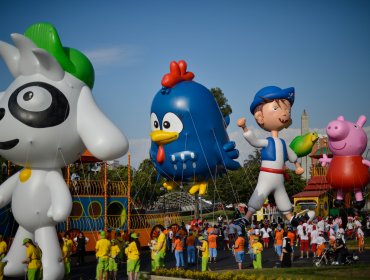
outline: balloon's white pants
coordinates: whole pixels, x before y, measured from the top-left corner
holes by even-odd
[[[54,226],[50,226],[37,229],[34,235],[23,228],[20,225],[15,237],[12,245],[7,255],[4,260],[7,261],[4,271],[4,276],[16,277],[23,276],[27,266],[21,262],[26,259],[26,247],[22,245],[23,239],[26,238],[30,238],[36,242],[42,251],[43,280],[56,280],[63,279],[64,275],[64,263],[59,261],[61,258],[61,252],[55,228]]]
[[[278,209],[284,214],[290,213],[292,209],[292,205],[285,189],[284,182],[284,176],[281,174],[277,174],[266,172],[260,171],[257,185],[248,203],[248,210],[254,213],[262,207],[267,197],[272,193],[274,194],[274,198]]]
[[[35,231],[35,239],[42,251],[43,280],[58,280],[64,278],[64,263],[60,261],[61,257],[61,250],[56,232],[55,226],[46,227],[40,228]]]

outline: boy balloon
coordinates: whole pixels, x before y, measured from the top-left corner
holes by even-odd
[[[304,170],[297,161],[297,156],[291,148],[278,135],[281,130],[290,126],[292,122],[291,117],[291,108],[294,102],[295,92],[293,87],[284,89],[274,86],[267,86],[258,91],[250,107],[251,114],[253,114],[258,125],[265,130],[271,132],[271,137],[264,139],[258,139],[253,132],[246,127],[246,122],[245,118],[238,119],[237,125],[243,129],[243,135],[249,144],[257,148],[262,148],[261,153],[261,157],[262,161],[257,185],[248,203],[248,210],[245,217],[240,219],[235,223],[249,224],[250,219],[254,213],[262,207],[264,202],[269,195],[273,193],[277,207],[285,216],[293,226],[297,226],[300,218],[292,214],[292,205],[285,189],[284,184],[285,162],[288,160],[296,165],[296,174],[302,174]],[[307,212],[305,218],[308,220]]]

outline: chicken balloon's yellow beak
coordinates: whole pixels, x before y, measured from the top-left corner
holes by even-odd
[[[179,133],[175,132],[168,132],[161,130],[151,131],[150,136],[152,141],[159,145],[164,145],[172,142],[178,139],[179,135]]]

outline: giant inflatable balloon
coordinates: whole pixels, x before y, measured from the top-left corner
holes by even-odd
[[[152,103],[150,119],[151,123],[151,141],[150,156],[159,174],[168,179],[164,186],[170,191],[177,184],[184,182],[193,182],[189,192],[193,194],[197,192],[201,195],[205,193],[208,181],[228,169],[236,169],[240,167],[239,163],[233,160],[238,157],[238,152],[235,148],[235,143],[230,141],[226,130],[227,124],[220,111],[219,107],[210,91],[202,85],[193,81],[194,73],[186,71],[187,65],[185,61],[170,63],[170,72],[162,78],[162,87],[155,96]]]
[[[57,31],[51,24],[39,23],[28,28],[24,35],[18,34],[11,34],[15,46],[0,41],[0,54],[15,79],[0,96],[0,155],[18,165],[25,168],[12,176],[0,186],[0,208],[12,202],[12,212],[19,226],[10,250],[4,259],[7,263],[5,269],[5,276],[24,276],[25,265],[21,263],[25,258],[25,249],[21,241],[26,238],[34,239],[42,250],[43,279],[55,280],[64,278],[64,264],[59,261],[61,253],[55,227],[58,222],[64,222],[69,215],[72,205],[71,195],[63,178],[60,168],[77,160],[86,148],[96,157],[103,160],[118,158],[128,151],[128,141],[120,131],[100,110],[94,101],[91,91],[94,81],[94,70],[89,60],[80,51],[62,46]]]
[[[352,204],[358,209],[364,208],[365,202],[363,197],[362,190],[368,183],[370,179],[368,169],[370,166],[370,162],[362,158],[362,155],[366,149],[367,143],[367,136],[365,132],[362,128],[366,121],[366,117],[362,115],[359,118],[356,123],[346,121],[343,116],[339,116],[336,120],[332,121],[327,125],[326,130],[329,142],[329,147],[333,154],[333,158],[328,158],[325,154],[320,161],[324,167],[328,163],[330,163],[327,175],[327,180],[331,187],[337,190],[337,196],[335,202],[335,206],[339,207],[343,206],[343,196],[344,192],[353,191],[355,192],[355,200]]]

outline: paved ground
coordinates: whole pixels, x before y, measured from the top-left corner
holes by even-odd
[[[73,257],[72,264],[71,280],[91,280],[95,278],[96,261],[94,255],[86,255],[86,262],[84,266],[76,266],[76,261]],[[210,263],[211,270],[233,270],[237,269],[237,265],[231,251],[218,251],[217,263]],[[276,266],[277,256],[272,247],[263,251],[262,260],[263,258],[263,267],[272,268]],[[141,271],[150,271],[150,253],[147,249],[142,252],[141,265]],[[299,253],[296,252],[293,266],[298,267],[306,266],[307,267],[313,266],[312,261],[312,257],[310,258],[299,259]],[[366,264],[370,264],[370,250],[367,250],[363,253],[357,254],[360,259],[359,263]],[[165,261],[168,268],[172,268],[175,267],[175,261],[174,254],[168,252]],[[117,279],[127,279],[125,265],[125,264],[120,267]],[[247,261],[245,265],[245,269],[252,269],[252,265],[248,255],[246,257]],[[196,271],[196,269],[200,270],[200,262],[198,266],[188,268]],[[22,279],[27,279],[23,277],[21,278],[3,278],[6,279],[20,280]]]

